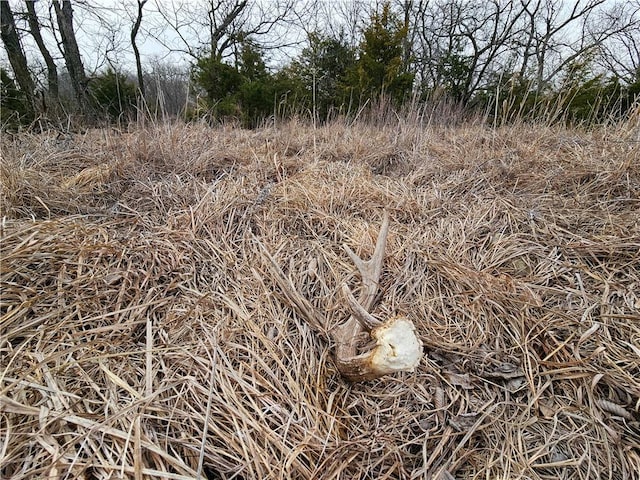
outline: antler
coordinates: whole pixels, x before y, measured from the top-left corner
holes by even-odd
[[[343,246],[358,269],[362,279],[363,287],[360,297],[357,301],[348,286],[343,283],[342,290],[353,313],[345,323],[334,328],[331,334],[336,346],[336,364],[341,374],[348,380],[353,382],[371,380],[396,371],[413,371],[422,357],[422,343],[416,335],[413,323],[407,319],[400,317],[394,317],[382,323],[368,312],[374,305],[381,273],[389,227],[389,214],[385,211],[382,226],[378,236],[374,253],[370,260],[364,261],[347,246]],[[358,354],[358,343],[360,335],[366,329],[377,343],[371,350]]]
[[[412,371],[419,363],[422,356],[422,343],[415,333],[415,328],[412,322],[402,317],[393,317],[383,322],[372,316],[369,312],[375,303],[389,228],[389,214],[385,211],[382,226],[378,236],[374,253],[370,260],[364,261],[344,244],[344,248],[360,272],[363,287],[357,301],[346,283],[342,285],[342,290],[353,314],[345,323],[334,328],[330,334],[336,346],[335,357],[336,366],[344,378],[352,382],[371,380],[397,371]],[[258,241],[263,254],[267,258],[270,269],[286,298],[297,311],[305,317],[315,332],[323,335],[327,333],[321,316],[297,290],[262,243]],[[375,346],[363,352],[359,352],[359,342],[361,335],[365,330],[369,332],[371,337],[375,342]]]

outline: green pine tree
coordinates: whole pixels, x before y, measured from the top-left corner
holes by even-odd
[[[414,75],[409,72],[409,66],[405,64],[403,48],[409,27],[405,26],[392,11],[389,3],[384,3],[381,12],[374,13],[371,17],[369,26],[363,32],[364,39],[361,43],[359,51],[359,58],[350,76],[350,83],[354,91],[360,95],[362,101],[366,98],[377,98],[383,95],[397,103],[403,102],[410,93],[413,85]]]

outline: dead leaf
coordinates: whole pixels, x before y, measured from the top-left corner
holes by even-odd
[[[468,413],[458,415],[449,419],[448,423],[456,430],[460,432],[465,432],[469,430],[473,427],[477,420],[479,413]]]
[[[466,390],[470,390],[474,388],[472,378],[467,374],[459,374],[451,372],[446,372],[445,375],[449,383],[454,386],[459,386]]]

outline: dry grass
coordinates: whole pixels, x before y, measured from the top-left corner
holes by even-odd
[[[589,132],[517,126],[494,131],[481,126],[420,128],[404,124],[379,128],[333,124],[316,131],[296,123],[274,130],[249,131],[173,125],[123,133],[96,131],[61,139],[53,135],[3,137],[0,177],[2,209],[0,356],[0,477],[17,479],[198,478],[277,479],[451,479],[639,479],[640,446],[640,147],[617,130]],[[293,282],[332,326],[348,315],[339,292],[342,281],[359,282],[341,244],[348,244],[364,257],[371,252],[385,207],[392,220],[377,315],[404,314],[413,320],[425,345],[426,358],[417,372],[349,386],[337,375],[326,336],[314,332],[280,292],[257,242],[264,244]]]

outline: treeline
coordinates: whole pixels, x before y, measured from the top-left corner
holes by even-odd
[[[52,15],[46,27],[30,0],[20,4],[2,0],[2,39],[12,72],[2,69],[2,126],[28,125],[40,121],[94,124],[102,122],[127,122],[142,116],[234,121],[251,128],[265,121],[298,116],[321,122],[341,115],[351,119],[371,111],[419,111],[423,105],[448,104],[463,112],[480,112],[493,120],[501,122],[524,118],[592,123],[621,118],[635,105],[640,89],[640,3],[609,0],[521,0],[517,1],[411,0],[370,4],[344,3],[351,10],[327,9],[327,2],[274,1],[270,10],[263,4],[237,0],[198,3],[198,8],[158,11],[166,25],[185,41],[183,50],[191,65],[188,71],[159,62],[143,65],[136,40],[144,30],[146,0],[138,0],[130,14],[130,46],[135,58],[135,66],[111,62],[108,68],[88,75],[79,52],[74,21],[74,6],[69,0],[50,0]],[[296,25],[305,29],[305,40],[295,57],[275,68],[268,62],[279,46],[269,34],[283,25]],[[201,27],[203,35],[195,45],[186,40],[182,30],[188,21]],[[54,54],[41,35],[45,27],[58,39],[59,51]],[[27,39],[37,46],[41,59],[27,58],[23,45]],[[44,65],[38,73],[33,65]]]

